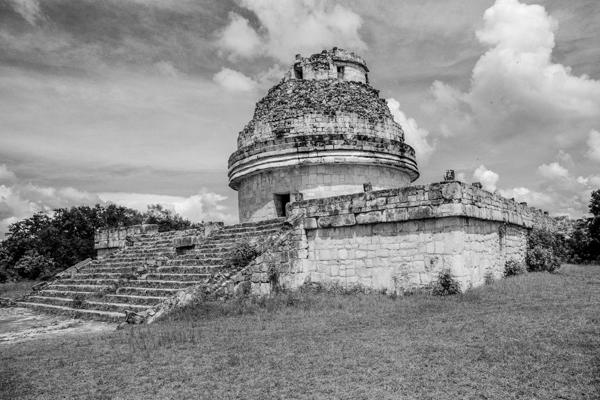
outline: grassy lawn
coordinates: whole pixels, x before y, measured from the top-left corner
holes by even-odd
[[[318,399],[600,399],[600,266],[567,266],[554,275],[539,273],[503,280],[458,296],[442,298],[420,295],[394,299],[380,295],[287,294],[265,301],[235,301],[191,307],[155,325],[134,327],[101,335],[40,340],[0,348],[0,399],[54,399],[58,398],[133,399],[309,398]]]
[[[19,282],[13,282],[0,284],[0,297],[15,299],[27,294],[30,292],[32,286],[41,281],[21,281]]]

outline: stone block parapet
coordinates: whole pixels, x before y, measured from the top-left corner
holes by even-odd
[[[125,247],[127,244],[127,240],[141,234],[151,234],[158,233],[158,225],[148,224],[142,224],[132,226],[112,228],[100,228],[95,231],[94,244],[94,248],[97,252],[100,258],[114,250]]]
[[[556,221],[540,210],[484,190],[472,185],[456,181],[446,181],[427,185],[419,185],[407,187],[300,201],[288,205],[288,213],[300,213],[305,216],[304,229],[311,229],[391,222],[450,217],[465,217],[511,224],[530,229],[535,226],[552,228]]]

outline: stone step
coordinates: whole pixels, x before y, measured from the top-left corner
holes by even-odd
[[[134,287],[128,286],[118,288],[116,294],[122,295],[123,294],[142,296],[156,296],[165,297],[174,296],[178,292],[182,290],[182,288],[154,288]]]
[[[178,289],[182,289],[187,287],[205,283],[204,281],[194,281],[174,280],[170,281],[166,280],[136,280],[138,281],[131,280],[120,286],[125,287],[145,288],[152,289],[150,288]]]
[[[78,284],[68,284],[52,283],[47,289],[62,291],[72,291],[95,292],[101,292],[112,289],[112,287],[108,285]]]
[[[78,318],[100,320],[110,322],[119,322],[125,320],[126,313],[93,310],[83,309],[79,309],[68,307],[48,304],[31,302],[18,302],[17,304],[21,306],[51,313],[65,315]]]
[[[138,312],[144,311],[149,308],[149,305],[141,305],[126,303],[118,303],[89,300],[85,300],[80,309],[117,312],[123,313],[127,310]],[[27,301],[40,304],[46,304],[55,305],[72,308],[73,300],[72,298],[30,296]]]
[[[169,265],[158,267],[156,273],[183,274],[208,274],[210,275],[218,271],[222,268],[222,265],[191,265],[189,264],[173,266],[175,265]]]
[[[181,281],[200,281],[211,278],[211,274],[207,273],[185,273],[187,272],[179,273],[164,273],[152,273],[147,275],[145,279],[154,280]]]
[[[110,294],[105,296],[105,299],[108,301],[122,303],[142,305],[149,305],[147,306],[155,305],[169,298],[168,296],[141,296],[137,295],[117,294]]]
[[[119,279],[80,279],[77,277],[69,279],[60,280],[60,286],[77,287],[87,287],[96,286],[112,288],[125,287],[165,288],[182,288],[205,282],[202,280],[195,281],[191,280],[165,280],[143,279],[131,279],[127,280]],[[58,285],[51,285],[50,288],[54,288]],[[208,279],[210,276],[206,276]]]
[[[157,268],[172,267],[198,266],[206,266],[208,267],[222,265],[224,260],[221,258],[211,258],[202,260],[198,259],[184,260],[174,260],[170,261],[164,265]]]
[[[75,296],[83,296],[84,298],[88,298],[98,296],[97,292],[72,291],[55,290],[48,289],[46,290],[41,290],[38,292],[34,292],[38,295],[46,297],[60,297],[71,298]]]
[[[120,275],[126,275],[131,274],[138,275],[136,271],[137,271],[137,267],[109,267],[101,266],[94,268],[83,270],[85,274],[95,274],[112,273]],[[155,266],[146,268],[145,273],[149,273],[155,271],[157,267]]]

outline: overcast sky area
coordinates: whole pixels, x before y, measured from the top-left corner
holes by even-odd
[[[545,1],[489,0],[321,1],[309,0],[0,0],[0,236],[10,223],[42,210],[109,201],[144,210],[149,203],[163,203],[189,219],[237,221],[237,193],[227,187],[227,157],[235,150],[237,134],[251,118],[255,103],[280,79],[298,52],[307,55],[335,46],[353,50],[367,59],[371,84],[380,91],[406,133],[406,141],[416,149],[421,175],[417,183],[440,181],[446,169],[454,169],[465,182],[481,181],[485,188],[547,210],[553,214],[580,217],[586,213],[591,191],[600,185],[600,0]]]

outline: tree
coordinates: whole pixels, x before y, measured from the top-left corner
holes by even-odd
[[[86,258],[94,256],[94,236],[96,228],[105,227],[114,227],[138,224],[142,222],[143,216],[138,211],[110,204],[106,206],[102,205],[97,205],[93,207],[84,206],[56,209],[51,215],[41,212],[10,225],[6,239],[0,243],[0,269],[4,278],[9,277],[19,277],[33,279],[63,270]]]
[[[589,206],[590,213],[593,215],[589,220],[588,226],[589,238],[589,253],[590,259],[596,261],[600,261],[600,189],[593,192],[591,196],[591,200]]]
[[[146,213],[144,213],[144,223],[149,224],[154,224],[158,225],[158,230],[161,232],[167,231],[189,229],[193,228],[197,225],[183,218],[174,212],[165,208],[159,204],[149,205]]]

